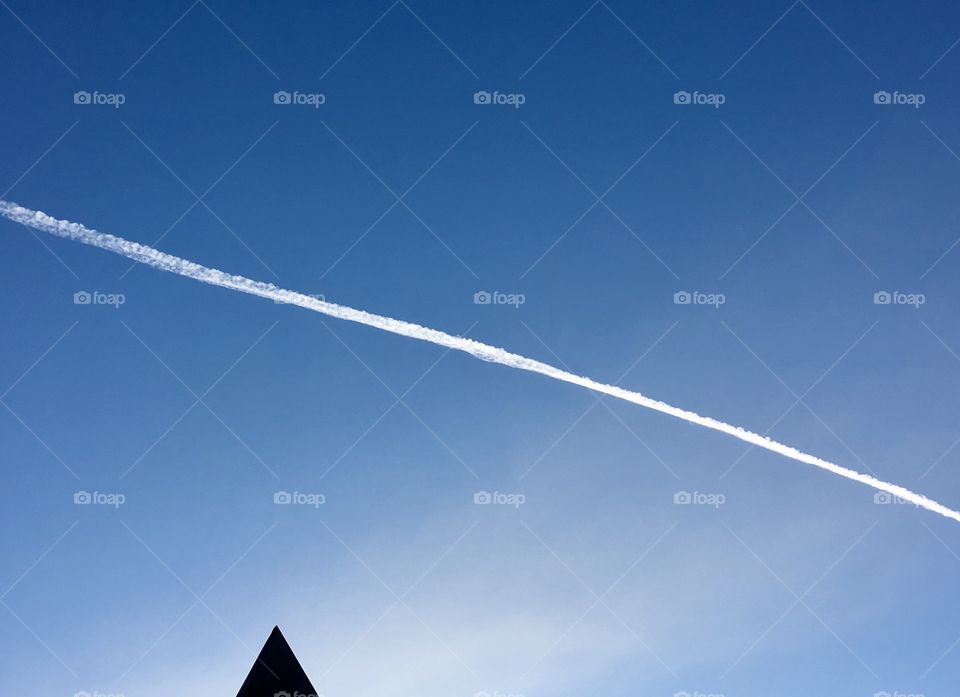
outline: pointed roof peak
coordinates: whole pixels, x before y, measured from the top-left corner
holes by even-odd
[[[309,679],[278,626],[274,626],[236,697],[275,697],[284,692],[291,697],[309,697],[317,695]]]

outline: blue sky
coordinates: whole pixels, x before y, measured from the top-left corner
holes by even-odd
[[[960,370],[958,209],[960,14],[950,3],[565,3],[288,3],[239,6],[214,0],[141,7],[5,0],[0,12],[4,96],[0,197],[204,263],[353,306],[466,335],[743,426],[958,506]],[[396,694],[539,697],[577,695],[950,694],[958,679],[960,529],[912,506],[875,502],[872,490],[666,417],[430,346],[152,271],[3,221],[0,225],[2,452],[1,690],[70,695],[234,694],[272,626],[279,623],[318,690],[328,697]],[[273,503],[278,491],[324,496],[319,506]],[[82,293],[123,294],[121,307],[73,302]],[[522,105],[474,103],[477,91],[522,96]],[[523,497],[520,505],[473,503],[484,491]],[[274,103],[282,92],[322,96],[322,105]],[[481,292],[522,296],[523,304],[476,304]],[[683,292],[723,299],[719,306],[674,301]],[[99,503],[76,504],[77,492],[97,492]],[[697,492],[696,503],[675,504],[680,492]]]

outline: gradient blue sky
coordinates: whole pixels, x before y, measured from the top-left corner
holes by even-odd
[[[960,505],[960,371],[958,201],[960,11],[949,2],[745,3],[506,2],[228,3],[217,0],[146,5],[4,1],[0,10],[3,112],[0,196],[207,264],[354,306],[461,333],[762,432],[816,454]],[[233,695],[273,625],[280,624],[319,691],[328,697],[520,695],[795,695],[954,694],[960,675],[960,527],[907,505],[876,505],[871,490],[660,415],[429,346],[156,272],[1,221],[0,228],[2,446],[0,620],[2,692]],[[320,508],[273,505],[277,490],[324,494]],[[73,304],[78,290],[124,294],[121,308]],[[724,294],[722,308],[674,304],[678,290]],[[273,103],[278,90],[325,94],[321,108]],[[73,504],[77,491],[124,494],[121,508]],[[677,90],[724,94],[722,107],[674,104]],[[923,307],[874,304],[878,290],[924,294]],[[479,290],[524,294],[520,308],[473,303]],[[524,494],[520,508],[472,503],[481,490]],[[525,95],[523,107],[474,104],[477,90]],[[724,495],[722,507],[673,504],[679,490]],[[922,107],[874,104],[878,90],[926,96]],[[73,103],[80,90],[125,96],[122,107]]]

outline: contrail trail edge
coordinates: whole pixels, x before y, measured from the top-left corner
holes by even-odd
[[[25,208],[10,202],[0,200],[0,215],[36,230],[113,252],[149,266],[213,285],[297,306],[336,318],[359,323],[396,334],[464,352],[482,360],[536,373],[648,408],[700,426],[724,433],[740,440],[805,464],[811,465],[874,488],[960,523],[960,513],[913,491],[822,459],[748,430],[649,398],[639,393],[576,375],[548,364],[479,342],[415,324],[328,302],[241,276],[233,275],[112,235],[94,230],[77,223],[56,219],[42,212]]]

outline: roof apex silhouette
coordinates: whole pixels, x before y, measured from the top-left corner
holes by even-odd
[[[241,687],[236,697],[315,697],[317,693],[282,633],[279,627],[275,625]]]

